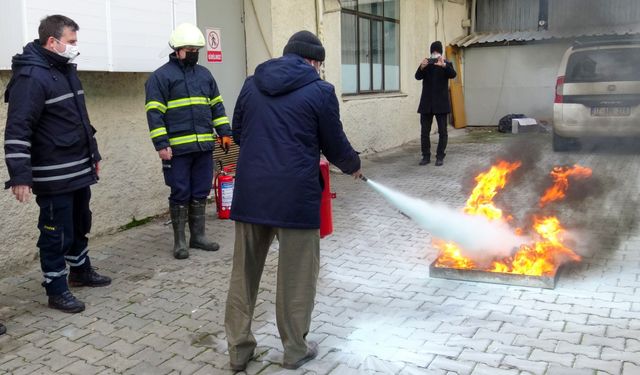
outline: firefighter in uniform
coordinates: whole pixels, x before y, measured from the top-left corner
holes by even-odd
[[[174,243],[173,254],[176,259],[186,259],[189,255],[185,237],[185,222],[189,222],[190,236],[189,247],[210,251],[215,251],[219,249],[218,243],[208,241],[205,235],[205,211],[206,199],[210,192],[213,178],[213,153],[215,142],[214,130],[221,139],[221,146],[227,151],[231,142],[231,129],[216,82],[211,73],[204,67],[197,65],[199,49],[205,46],[205,39],[199,28],[191,24],[185,23],[178,26],[171,34],[169,44],[174,51],[169,57],[169,61],[154,72],[145,84],[146,96],[146,112],[151,138],[162,162],[165,183],[170,187],[169,205],[174,235]]]
[[[97,183],[100,157],[94,135],[96,130],[91,126],[85,103],[84,92],[76,70],[76,65],[70,62],[79,54],[76,46],[78,25],[70,18],[60,15],[52,15],[43,19],[38,27],[39,39],[27,44],[22,53],[14,56],[12,60],[13,74],[5,93],[5,100],[9,103],[5,133],[4,151],[10,179],[6,184],[19,202],[28,202],[32,191],[40,208],[38,225],[40,235],[37,243],[49,306],[62,311],[72,313],[83,311],[86,305],[74,297],[67,286],[103,286],[111,284],[111,278],[97,274],[91,265],[88,255],[88,234],[91,227],[91,212],[89,206],[91,194],[90,185]],[[71,267],[68,272],[64,261]]]

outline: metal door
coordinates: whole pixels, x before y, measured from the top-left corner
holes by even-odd
[[[200,54],[199,64],[210,69],[217,83],[222,96],[227,114],[231,120],[236,100],[246,76],[246,50],[244,20],[244,1],[238,0],[197,0],[197,22],[206,37],[206,28],[220,29],[222,53],[222,63],[211,63],[207,61],[207,51],[204,47]]]

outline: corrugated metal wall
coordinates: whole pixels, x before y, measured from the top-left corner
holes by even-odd
[[[506,32],[513,31],[537,30],[539,7],[539,0],[478,0],[477,4],[476,31],[481,32],[491,32],[502,31]]]
[[[630,24],[640,22],[640,0],[548,0],[549,31],[580,29],[595,27]],[[478,0],[476,14],[476,32],[508,32],[537,30],[540,4],[541,0]]]
[[[549,0],[549,30],[558,30],[581,29],[592,27],[618,25],[636,23],[640,22],[640,1],[636,0]]]

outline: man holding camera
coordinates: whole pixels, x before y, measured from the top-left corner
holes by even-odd
[[[429,164],[431,160],[430,143],[430,133],[434,115],[437,122],[439,138],[436,155],[436,166],[442,166],[448,139],[447,126],[447,115],[451,110],[448,92],[448,80],[456,77],[456,73],[451,62],[444,60],[442,42],[436,41],[431,44],[430,49],[431,56],[422,60],[415,74],[416,80],[422,80],[422,92],[418,110],[420,114],[421,132],[421,143],[422,159],[418,165],[424,165]]]

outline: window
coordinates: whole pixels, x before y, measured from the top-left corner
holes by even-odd
[[[347,94],[400,91],[399,29],[399,6],[400,0],[342,0],[341,26],[342,40],[342,93]]]
[[[608,49],[589,50],[576,52],[571,55],[568,61],[566,70],[565,83],[603,82],[624,81],[640,81],[640,48],[606,48]]]

